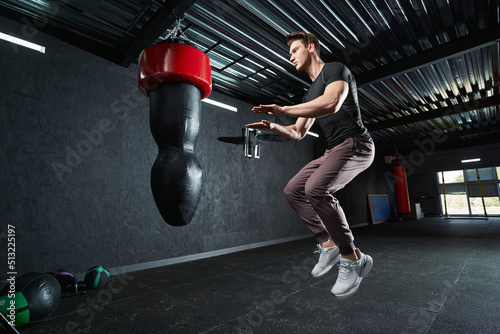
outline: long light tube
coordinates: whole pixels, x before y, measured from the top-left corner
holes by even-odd
[[[23,40],[19,38],[8,35],[0,32],[0,39],[23,46],[30,49],[43,53],[45,53],[45,47]]]
[[[237,108],[223,103],[206,98],[201,101],[203,102],[217,106],[235,112],[237,112]]]
[[[478,162],[482,160],[479,158],[475,158],[471,159],[461,160],[461,163],[465,163]]]

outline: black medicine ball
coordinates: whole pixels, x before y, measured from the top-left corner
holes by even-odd
[[[65,291],[71,288],[71,286],[76,278],[74,276],[69,270],[64,269],[60,269],[53,273],[53,275],[61,285],[61,291]]]
[[[85,276],[84,280],[88,288],[94,289],[98,288],[102,288],[108,281],[110,277],[110,275],[109,271],[105,269],[101,266],[96,266],[91,268],[90,268],[85,275]]]

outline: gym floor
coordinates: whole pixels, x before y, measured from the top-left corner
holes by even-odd
[[[32,327],[19,329],[22,334],[35,333],[229,333],[466,333],[500,333],[500,217],[487,219],[459,219],[427,218],[415,221],[390,222],[353,229],[357,247],[374,258],[374,267],[355,294],[345,299],[336,298],[329,292],[337,277],[337,266],[321,278],[310,277],[310,271],[315,262],[315,240],[311,238],[185,263],[120,275],[102,289],[89,291],[85,294],[61,299],[57,310],[49,319]]]

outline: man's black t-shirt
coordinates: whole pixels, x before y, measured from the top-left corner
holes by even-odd
[[[311,85],[309,90],[303,99],[303,102],[309,102],[324,94],[325,88],[331,83],[341,80],[346,82],[349,86],[349,91],[347,96],[341,107],[337,112],[316,118],[327,140],[328,149],[335,147],[349,138],[362,136],[369,137],[367,128],[363,124],[358,101],[357,86],[354,78],[351,72],[344,64],[337,62],[331,63],[326,63],[318,76]]]

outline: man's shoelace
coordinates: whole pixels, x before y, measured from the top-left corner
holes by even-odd
[[[346,280],[348,279],[351,272],[351,270],[350,268],[351,264],[347,263],[341,263],[339,266],[339,272],[338,277],[341,279]]]
[[[320,254],[319,256],[319,260],[320,262],[323,258],[324,260],[324,256],[328,251],[330,249],[326,249],[322,248],[324,249],[319,249],[315,251],[314,252],[314,253],[318,253]]]

